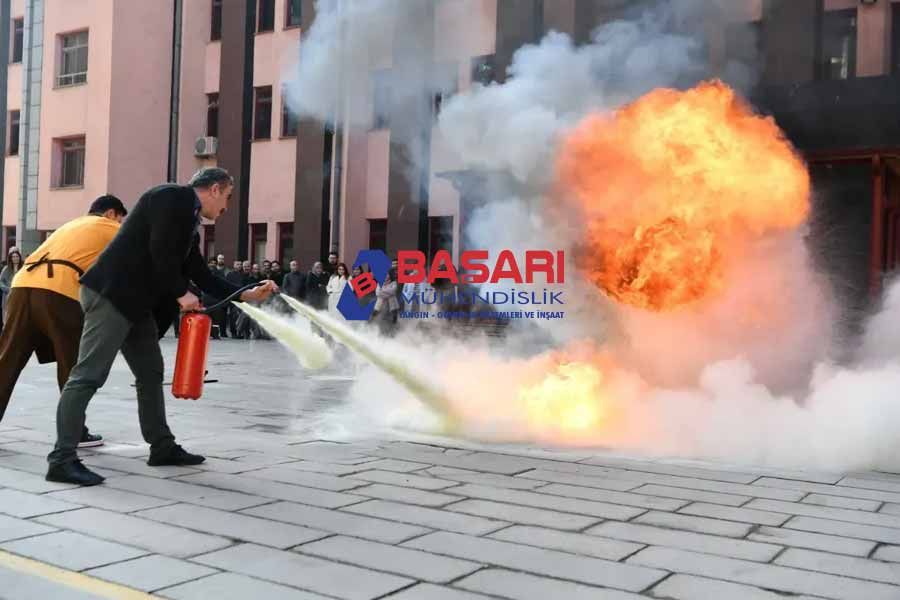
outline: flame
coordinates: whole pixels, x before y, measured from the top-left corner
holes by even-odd
[[[578,263],[590,280],[614,299],[641,308],[659,311],[674,309],[708,297],[724,287],[729,262],[739,259],[743,247],[751,240],[796,227],[806,219],[809,209],[809,177],[804,165],[772,119],[756,115],[730,88],[716,80],[686,91],[658,89],[612,114],[595,114],[585,118],[563,141],[557,166],[560,188],[567,200],[574,203],[586,225],[586,238]]]
[[[563,363],[545,375],[542,380],[534,384],[521,387],[518,393],[519,400],[524,407],[529,427],[544,434],[569,440],[594,434],[600,429],[608,415],[603,399],[603,375],[599,369],[587,363]]]

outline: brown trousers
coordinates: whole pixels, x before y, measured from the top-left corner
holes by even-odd
[[[21,372],[27,364],[32,354],[36,352],[41,363],[56,361],[58,385],[61,391],[69,377],[69,373],[77,361],[84,317],[80,303],[56,292],[41,289],[16,287],[11,289],[6,308],[6,321],[0,339],[0,420],[5,413],[14,387]]]

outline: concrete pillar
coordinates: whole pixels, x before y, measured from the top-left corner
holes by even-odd
[[[390,122],[387,228],[387,252],[392,257],[401,249],[426,249],[428,240],[428,204],[430,184],[430,161],[433,114],[431,93],[423,93],[404,98],[392,95]],[[434,36],[435,8],[432,0],[403,0],[409,5],[413,5],[416,12],[413,22],[423,24],[411,31],[403,31],[396,28],[393,43],[393,76],[407,80],[426,80],[434,62]]]
[[[217,160],[219,166],[228,170],[235,180],[233,195],[226,213],[216,221],[216,251],[234,259],[248,259],[248,219],[253,102],[253,64],[256,17],[256,0],[230,0],[223,3],[221,57],[219,96],[219,146]]]
[[[543,3],[543,33],[553,30],[574,36],[576,28],[576,15],[575,10],[576,0],[546,0]]]
[[[11,47],[11,27],[0,28],[0,81],[7,82],[8,78],[9,52]],[[9,136],[7,129],[8,119],[4,116],[8,114],[7,97],[5,92],[0,94],[0,113],[3,117],[0,121],[0,134],[2,141],[3,156],[7,156],[9,152],[8,144]],[[0,0],[0,23],[11,23],[11,0]],[[5,167],[5,159],[0,165],[0,189],[4,191]],[[1,190],[0,193],[0,217],[3,213],[4,201],[13,200],[4,198]],[[0,249],[5,260],[5,244]],[[4,237],[1,231],[0,238]]]
[[[20,154],[21,176],[20,175],[19,214],[17,226],[17,244],[25,257],[38,247],[41,241],[37,228],[38,206],[38,176],[40,152],[40,116],[41,112],[45,0],[27,0],[25,7],[22,72],[23,78],[23,95],[20,122],[21,133]],[[2,25],[8,28],[9,24],[8,19]]]
[[[294,234],[294,249],[295,257],[300,263],[302,269],[307,270],[316,262],[327,257],[329,238],[328,222],[329,218],[330,191],[326,186],[324,160],[326,147],[325,140],[325,124],[313,119],[304,118],[298,120],[295,183]],[[303,0],[301,29],[304,33],[309,30],[315,17],[315,2],[311,0]],[[301,53],[303,42],[301,36]]]
[[[543,34],[543,27],[546,5],[554,1],[546,2],[539,0],[497,0],[496,37],[494,63],[494,72],[495,80],[501,83],[505,82],[507,68],[511,65],[513,53],[525,44],[537,42]],[[564,16],[560,14],[555,14],[551,10],[551,16],[555,16],[558,21],[564,22]]]

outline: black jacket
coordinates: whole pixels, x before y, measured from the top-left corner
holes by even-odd
[[[240,288],[211,273],[199,250],[199,236],[196,232],[195,211],[196,195],[191,187],[165,184],[150,189],[143,194],[113,240],[81,279],[81,283],[105,297],[127,318],[134,322],[150,314],[155,315],[161,335],[175,316],[175,300],[188,290],[189,281],[193,281],[199,289],[214,297],[225,298]]]
[[[329,280],[329,275],[324,272],[319,276],[313,272],[309,272],[306,277],[305,299],[308,304],[314,308],[319,309],[326,309],[328,306],[328,296],[326,288]]]
[[[229,271],[225,277],[226,281],[230,283],[239,287],[243,287],[244,283],[244,274],[240,271]]]
[[[306,287],[306,276],[303,272],[289,272],[284,275],[281,284],[282,291],[288,295],[296,299],[302,299],[305,297]]]

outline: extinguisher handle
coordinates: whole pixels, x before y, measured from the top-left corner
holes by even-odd
[[[256,282],[242,287],[219,302],[209,307],[203,309],[197,312],[208,315],[215,310],[225,305],[237,297],[238,297],[244,292],[259,286],[265,282]]]

